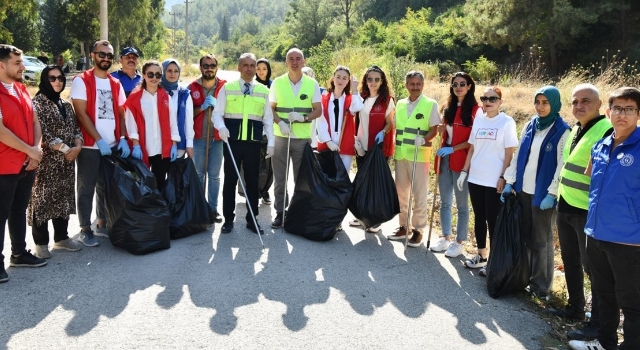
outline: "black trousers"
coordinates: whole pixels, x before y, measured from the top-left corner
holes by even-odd
[[[250,204],[254,214],[258,215],[259,186],[258,185],[260,169],[261,147],[261,142],[229,140],[229,145],[231,148],[238,170],[243,169],[244,174],[246,191],[245,196]],[[226,222],[233,222],[235,215],[236,186],[238,185],[238,177],[227,145],[224,145],[223,151],[224,157],[224,167],[223,202],[223,215]],[[253,219],[247,206],[246,222],[253,225]]]
[[[149,157],[149,161],[151,169],[151,171],[154,175],[156,179],[157,183],[157,187],[161,192],[164,187],[166,182],[166,176],[169,169],[171,163],[169,158],[162,158],[162,155],[157,155]]]
[[[32,234],[34,241],[36,245],[49,245],[49,237],[48,224],[49,220],[47,220],[40,225],[32,227]],[[64,240],[68,238],[68,219],[62,218],[55,218],[51,219],[54,229],[54,242],[58,242]]]
[[[4,261],[4,257],[1,251],[4,245],[5,231],[5,225],[8,221],[9,234],[11,242],[11,250],[13,255],[19,255],[25,252],[26,248],[26,211],[31,196],[32,188],[35,178],[35,171],[26,172],[24,166],[18,174],[0,175],[0,263]]]
[[[500,199],[500,193],[497,193],[496,187],[490,187],[479,185],[469,182],[468,185],[470,198],[474,214],[474,232],[476,239],[478,249],[485,249],[487,246],[487,228],[489,233],[489,237],[492,237],[495,229],[497,218],[501,204]]]

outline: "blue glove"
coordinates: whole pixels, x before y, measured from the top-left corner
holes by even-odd
[[[437,156],[442,157],[447,156],[453,153],[454,153],[453,147],[442,147],[436,152]]]
[[[130,154],[130,149],[128,143],[125,139],[120,139],[119,143],[117,147],[118,151],[122,152],[121,153],[121,158],[127,158]]]
[[[555,207],[555,198],[549,194],[547,194],[545,198],[541,201],[540,208],[542,210],[546,210]]]
[[[140,145],[134,145],[133,147],[133,151],[131,154],[132,157],[136,159],[141,160],[143,155],[142,152]]]
[[[500,198],[501,202],[505,202],[505,195],[510,194],[512,190],[512,185],[510,184],[506,184],[501,194]]]
[[[177,159],[178,155],[177,145],[172,145],[170,153],[170,161],[173,162]]]
[[[205,99],[204,103],[201,105],[201,109],[205,110],[210,107],[211,107],[215,108],[216,102],[216,101],[215,97],[211,96],[207,96]]]
[[[111,155],[112,152],[111,149],[104,139],[100,139],[100,140],[96,142],[96,144],[98,147],[102,156],[107,156]]]
[[[379,144],[383,143],[383,142],[385,135],[384,131],[381,131],[376,135],[375,140],[376,144]]]

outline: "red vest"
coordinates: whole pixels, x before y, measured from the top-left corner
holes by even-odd
[[[96,85],[95,81],[94,68],[93,68],[78,75],[83,81],[85,85],[87,94],[87,114],[95,126],[95,113],[96,91]],[[109,74],[106,75],[110,83],[112,94],[114,118],[116,126],[114,132],[116,140],[121,136],[120,129],[120,118],[118,102],[119,100],[120,86],[120,82]],[[95,144],[95,140],[90,135],[83,127],[81,123],[79,124],[84,140],[84,146],[92,146]]]
[[[385,102],[377,98],[369,114],[369,119],[368,142],[366,149],[369,150],[375,145],[375,137],[379,132],[383,130],[386,123],[386,112],[392,97],[390,95]],[[390,157],[394,155],[395,147],[395,126],[392,124],[391,128],[385,136],[383,140],[383,155],[386,157]]]
[[[190,90],[194,108],[203,104],[206,97],[204,93],[204,89],[202,85],[196,80],[190,84],[189,89]],[[203,125],[205,121],[204,119],[206,114],[204,110],[196,116],[194,116],[194,130],[195,132],[194,139],[199,139],[206,138],[206,131]],[[217,99],[219,92],[226,82],[226,81],[222,79],[216,78],[218,80],[216,88],[214,92],[213,96]],[[214,130],[213,134],[214,140],[220,140],[218,132],[213,126],[213,122],[211,122],[210,125]]]
[[[352,94],[346,94],[343,109],[343,123],[340,130],[341,134],[339,147],[340,149],[339,154],[348,155],[355,155],[355,138],[356,132],[355,121],[355,117],[349,110],[352,98]],[[327,93],[322,96],[323,116],[327,122],[329,134],[331,135],[331,125],[328,112],[329,102],[333,97],[333,93]],[[321,143],[319,142],[317,146],[318,151],[328,150],[326,143]]]
[[[34,146],[34,116],[33,108],[30,96],[26,88],[23,84],[15,82],[14,88],[20,98],[18,99],[9,93],[9,91],[0,83],[0,109],[3,115],[2,122],[5,127],[21,140],[30,146]],[[21,170],[28,156],[24,153],[8,146],[0,141],[0,175],[9,175],[18,174]]]
[[[169,105],[169,95],[164,89],[160,88],[157,91],[157,105],[160,129],[161,133],[162,155],[163,158],[170,158],[170,153],[172,144],[170,128]],[[144,89],[137,88],[129,96],[125,104],[125,109],[130,110],[132,113],[138,129],[139,141],[143,155],[142,159],[148,167],[149,163],[146,147],[145,121],[141,106],[141,99]]]
[[[463,124],[461,116],[462,111],[462,107],[459,106],[456,111],[453,124],[453,133],[451,147],[468,141],[472,129],[472,125],[466,126]],[[455,152],[449,155],[449,169],[455,172],[460,172],[463,168],[468,154],[469,148],[464,149],[455,151]],[[448,133],[445,127],[445,131],[442,137],[441,143],[441,147],[445,147],[448,136]],[[435,168],[440,174],[440,157],[436,157],[435,162]],[[480,107],[481,106],[477,105],[472,108],[472,122],[475,117],[475,115]]]

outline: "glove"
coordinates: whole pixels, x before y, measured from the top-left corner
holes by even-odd
[[[143,155],[142,156],[142,151],[140,145],[134,145],[133,147],[133,151],[131,154],[132,157],[136,159],[141,160]]]
[[[436,152],[437,156],[442,157],[449,155],[453,153],[454,153],[453,147],[442,147]]]
[[[459,191],[463,191],[464,183],[468,175],[468,173],[464,171],[462,171],[457,181],[457,187]]]
[[[278,124],[278,125],[280,128],[281,133],[285,136],[289,135],[290,131],[290,127],[283,121],[280,121]]]
[[[336,143],[332,141],[327,141],[329,142],[326,142],[327,147],[332,151],[336,152],[339,151],[339,147]]]
[[[223,129],[218,130],[219,137],[226,143],[228,143],[228,139],[230,134],[228,129],[225,127],[221,128]]]
[[[548,194],[547,194],[545,198],[541,201],[540,208],[542,210],[553,209],[551,208],[555,207],[555,199],[552,195]]]
[[[100,139],[100,140],[96,142],[102,156],[108,156],[112,154],[111,148],[109,146],[104,139]]]
[[[505,202],[505,195],[510,194],[512,190],[512,185],[510,184],[506,184],[504,188],[500,197],[501,202]]]
[[[296,112],[290,112],[288,116],[289,121],[292,122],[304,122],[304,117],[300,114]]]
[[[177,145],[172,145],[170,152],[170,161],[173,162],[177,159],[178,155]]]
[[[358,155],[358,156],[363,157],[366,153],[361,144],[360,140],[356,140],[355,143],[355,149]]]
[[[417,145],[419,147],[425,145],[426,142],[423,137],[419,136],[416,136],[415,141],[415,145]]]
[[[271,158],[274,154],[274,146],[267,146],[267,150],[266,152],[265,159]]]
[[[376,135],[375,140],[376,144],[379,144],[383,143],[383,142],[385,135],[384,131],[381,131]]]
[[[201,105],[201,109],[205,110],[210,107],[214,108],[216,104],[216,98],[212,96],[207,96],[205,99],[204,103]]]
[[[119,143],[117,147],[117,150],[121,152],[121,158],[127,158],[130,154],[130,149],[128,143],[125,139],[120,139]]]

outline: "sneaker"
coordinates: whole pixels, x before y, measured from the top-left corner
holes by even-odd
[[[571,330],[567,332],[567,337],[571,340],[592,340],[597,338],[599,329],[598,325],[593,323],[591,320],[587,322],[583,322],[581,328]]]
[[[576,309],[570,305],[568,305],[563,308],[555,309],[557,308],[550,308],[546,309],[546,313],[555,316],[566,318],[571,320],[584,321],[585,315],[584,311]]]
[[[76,239],[86,246],[91,247],[99,246],[100,244],[97,239],[96,239],[93,231],[91,230],[87,231],[83,231],[81,230]]]
[[[598,340],[587,341],[575,340],[571,340],[569,343],[569,347],[574,350],[606,350],[600,343]]]
[[[46,265],[47,261],[44,259],[39,258],[33,255],[30,250],[28,250],[16,257],[11,254],[10,261],[10,266],[17,267],[40,267]]]
[[[397,228],[396,229],[392,235],[387,236],[388,240],[396,241],[403,240],[404,240],[407,235],[407,232],[405,227],[401,226]]]
[[[472,258],[473,259],[466,260],[465,265],[465,267],[470,268],[481,268],[486,266],[488,261],[488,259],[486,258],[482,258],[482,256],[478,254],[477,255]]]
[[[271,226],[273,228],[281,228],[283,225],[283,221],[284,217],[283,212],[277,212],[275,219],[272,221]]]
[[[4,267],[4,262],[1,262],[0,269],[0,283],[4,283],[8,281],[9,279],[9,277]]]
[[[407,246],[412,247],[420,247],[422,244],[422,233],[419,231],[415,229],[412,229],[413,234],[412,235],[411,239],[407,242]]]
[[[479,271],[478,273],[480,275],[478,276],[485,277],[487,276],[487,272],[486,267],[482,267]]]
[[[106,224],[101,227],[96,226],[96,230],[94,232],[95,236],[104,237],[109,238],[108,229],[106,225]]]
[[[225,221],[221,228],[221,233],[224,234],[230,233],[233,229],[234,226],[232,221]]]
[[[355,219],[349,222],[349,226],[354,227],[358,227],[362,226],[360,221],[357,219]]]
[[[441,237],[434,245],[430,247],[430,250],[434,252],[439,252],[446,251],[449,247],[451,245],[451,241],[447,240],[443,237]]]
[[[375,225],[366,229],[366,232],[369,233],[377,233],[381,231],[381,226],[382,225],[378,224],[376,225]]]
[[[217,223],[222,223],[223,221],[223,219],[221,215],[216,211],[214,213],[214,222]]]
[[[270,205],[272,204],[272,200],[270,198],[269,194],[265,194],[262,199],[262,203],[266,205]]]
[[[446,258],[447,257],[454,258],[459,256],[459,255],[463,254],[464,250],[464,247],[462,243],[457,243],[459,242],[453,241],[449,246],[445,253]]]
[[[52,249],[59,250],[65,250],[74,252],[82,249],[82,247],[80,243],[76,241],[69,238],[68,238],[58,242],[55,242],[52,248]]]
[[[36,245],[35,248],[35,256],[42,259],[47,259],[51,258],[51,255],[48,248],[48,245]]]

